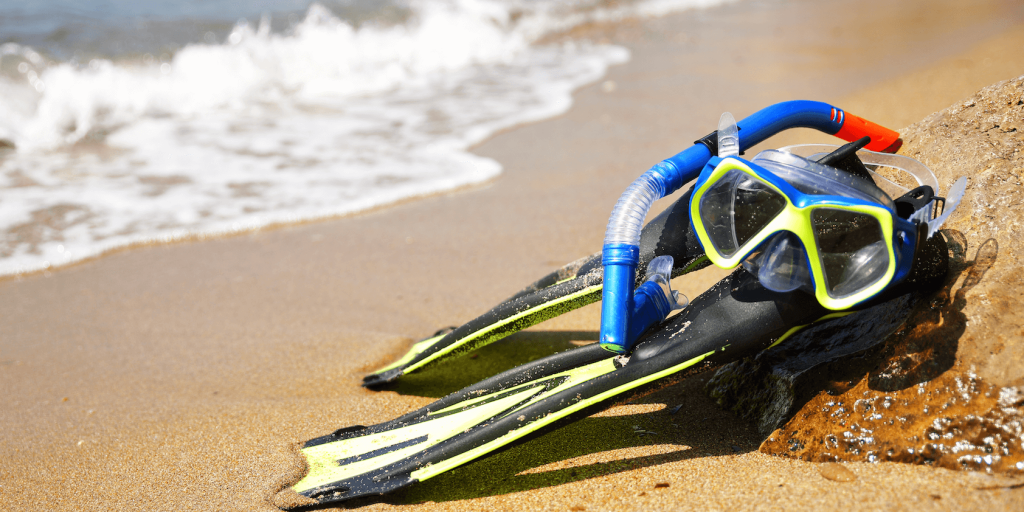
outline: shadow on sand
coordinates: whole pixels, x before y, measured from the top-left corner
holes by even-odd
[[[513,334],[499,341],[480,348],[468,354],[448,360],[402,376],[397,382],[381,387],[380,391],[391,391],[406,395],[440,398],[475,383],[526,363],[585,344],[596,342],[598,338],[598,331],[521,331]]]
[[[734,415],[717,407],[703,391],[708,373],[690,377],[680,383],[545,433],[425,481],[382,497],[357,499],[340,504],[343,508],[355,508],[374,503],[402,504],[455,501],[507,494],[554,486],[693,458],[728,455],[755,451],[761,440],[754,428]],[[580,333],[528,332],[478,351],[480,358],[502,359],[492,364],[509,368],[547,353],[538,354],[542,346],[571,347],[570,340],[577,340]],[[490,375],[489,371],[472,376],[445,374],[446,384],[435,388],[449,391],[466,380],[470,383]],[[420,395],[424,387],[409,385]]]

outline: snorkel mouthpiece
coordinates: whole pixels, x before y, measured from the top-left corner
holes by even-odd
[[[688,305],[688,299],[683,295],[671,289],[670,279],[674,260],[672,256],[664,255],[653,259],[647,268],[647,279],[644,284],[638,287],[633,298],[633,304],[629,321],[629,333],[627,347],[631,347],[648,328],[664,320],[672,311],[684,308]]]
[[[749,272],[758,277],[760,283],[770,290],[782,293],[790,292],[800,288],[813,293],[813,285],[808,268],[808,259],[802,244],[797,236],[790,232],[784,231],[775,235],[767,241],[764,249],[758,253],[752,255],[743,261],[742,266]]]

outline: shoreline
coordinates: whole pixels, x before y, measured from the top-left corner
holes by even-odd
[[[617,84],[609,93],[598,83],[577,90],[569,113],[506,131],[473,148],[474,153],[500,161],[506,170],[493,181],[456,193],[443,193],[337,219],[296,224],[191,243],[149,245],[102,256],[45,274],[0,280],[0,306],[8,314],[0,329],[0,472],[0,502],[13,509],[166,510],[275,510],[268,502],[293,468],[291,444],[348,425],[382,422],[504,368],[594,337],[599,309],[589,306],[482,349],[472,363],[461,359],[415,376],[389,392],[371,392],[358,386],[362,374],[404,350],[415,336],[470,319],[550,269],[599,249],[608,212],[623,188],[646,168],[711,130],[725,108],[741,117],[772,102],[812,95],[875,121],[897,120],[948,107],[947,97],[934,92],[898,101],[923,84],[947,83],[944,94],[966,97],[1004,71],[1004,79],[1024,73],[1024,57],[1011,46],[1024,39],[1024,20],[992,37],[977,39],[978,27],[1007,22],[993,18],[952,34],[946,24],[907,26],[900,38],[923,34],[967,41],[961,49],[895,76],[886,69],[919,59],[915,52],[897,55],[875,76],[870,58],[827,67],[832,57],[849,57],[841,48],[819,48],[794,58],[803,38],[755,28],[793,19],[794,11],[827,30],[842,25],[852,9],[842,3],[793,2],[721,7],[635,23],[593,28],[634,52],[631,62],[611,68],[603,80]],[[1021,500],[1020,489],[980,490],[1006,478],[898,464],[848,464],[858,480],[842,483],[822,478],[819,465],[761,455],[753,429],[712,405],[702,392],[705,374],[570,426],[413,487],[387,501],[365,504],[370,511],[413,506],[425,510],[569,510],[716,508],[842,508],[1007,509]],[[961,58],[1002,49],[997,62],[978,67],[970,80],[953,82]],[[721,26],[752,29],[718,46],[718,56],[708,55],[704,47]],[[881,28],[913,23],[897,17],[916,8],[942,10],[917,0]],[[884,34],[846,34],[847,38],[882,38],[865,44],[885,46]],[[635,424],[660,434],[651,438],[632,435]],[[893,105],[875,102],[891,90]],[[660,412],[684,404],[683,415]],[[693,281],[715,282],[713,271]]]
[[[217,240],[223,240],[247,236],[255,236],[261,233],[318,223],[333,222],[365,215],[370,215],[396,207],[433,197],[470,192],[475,189],[490,187],[501,175],[480,182],[465,184],[449,189],[407,197],[388,203],[346,213],[332,214],[289,221],[275,221],[253,228],[245,228],[234,230],[191,233],[179,236],[167,236],[160,239],[142,240],[112,247],[96,254],[55,266],[0,275],[0,284],[10,280],[17,281],[38,276],[48,277],[53,274],[114,255],[122,252],[173,245],[200,243]]]

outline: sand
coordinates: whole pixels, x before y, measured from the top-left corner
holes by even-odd
[[[742,117],[772,102],[800,98],[824,100],[893,127],[909,124],[989,84],[1024,72],[1024,8],[1014,1],[957,2],[803,1],[743,3],[653,20],[581,29],[570,36],[603,39],[630,47],[634,59],[610,71],[604,82],[578,91],[572,111],[558,118],[510,130],[477,147],[476,153],[500,160],[506,172],[492,183],[331,221],[310,223],[208,241],[131,249],[60,270],[0,282],[0,508],[12,510],[275,510],[268,501],[297,471],[291,445],[343,426],[384,421],[495,372],[596,337],[598,310],[592,306],[480,350],[479,355],[410,377],[391,392],[370,392],[359,387],[360,376],[400,355],[414,338],[470,319],[555,267],[599,249],[608,212],[623,188],[646,168],[712,130],[722,110]],[[952,509],[1021,510],[1024,490],[1019,479],[898,464],[847,464],[844,471],[759,453],[753,428],[709,403],[700,376],[668,389],[420,484],[379,503],[359,502],[368,509],[413,508],[426,510],[793,509]],[[685,283],[691,296],[715,279],[713,270]],[[810,139],[800,133],[774,139],[773,144]]]

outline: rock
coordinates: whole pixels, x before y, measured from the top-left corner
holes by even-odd
[[[1024,300],[1024,201],[1022,182],[1024,175],[1024,133],[1020,130],[1024,121],[1024,76],[985,88],[973,96],[906,129],[902,153],[920,160],[932,169],[944,191],[960,176],[968,176],[969,184],[961,206],[946,224],[947,228],[959,230],[965,235],[968,247],[976,248],[992,237],[999,243],[999,257],[983,280],[973,288],[963,311],[968,325],[960,341],[957,362],[965,370],[973,366],[978,376],[997,386],[1024,386],[1024,311],[1020,307]]]
[[[982,89],[976,95],[901,131],[905,142],[901,152],[926,163],[935,173],[943,193],[962,175],[970,180],[963,201],[943,230],[950,273],[936,289],[918,289],[902,297],[843,318],[807,328],[768,352],[722,367],[708,383],[708,393],[721,404],[754,423],[767,438],[760,451],[818,461],[897,461],[993,472],[1024,473],[1024,312],[1024,264],[1024,218],[1022,178],[1024,171],[1024,76]]]

